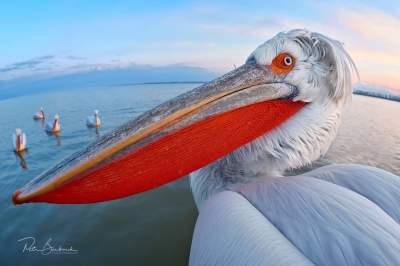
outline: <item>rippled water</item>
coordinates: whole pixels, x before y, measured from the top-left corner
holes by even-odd
[[[49,265],[86,265],[90,264],[103,265],[117,264],[150,265],[185,265],[188,258],[192,232],[197,214],[186,178],[145,193],[136,196],[110,202],[87,205],[68,205],[28,204],[14,207],[9,199],[13,191],[66,156],[78,150],[101,135],[154,106],[197,85],[192,84],[166,85],[143,85],[60,91],[52,93],[32,95],[0,101],[0,183],[2,192],[0,196],[0,222],[2,230],[0,237],[0,265],[32,264]],[[355,96],[345,115],[343,125],[334,144],[326,156],[310,168],[333,162],[353,162],[378,166],[400,175],[400,103],[361,96]],[[18,240],[27,236],[36,237],[36,247],[41,248],[51,237],[53,246],[73,247],[78,250],[78,254],[50,255],[22,252],[24,244]],[[42,104],[48,114],[60,113],[62,132],[59,138],[45,134],[41,122],[32,121],[32,115]],[[29,149],[23,161],[12,152],[11,136],[17,126],[27,132]],[[85,128],[85,118],[95,109],[99,109],[103,127],[98,131]]]

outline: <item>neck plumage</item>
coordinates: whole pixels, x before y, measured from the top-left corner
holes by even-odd
[[[53,126],[53,130],[56,130],[58,127],[58,119],[54,119]]]
[[[21,147],[21,135],[19,134],[17,134],[16,139],[16,150],[19,151],[20,151]]]
[[[317,159],[327,151],[335,136],[340,123],[340,117],[342,106],[336,104],[324,105],[308,104],[305,108],[272,131],[241,147],[224,157],[194,172],[190,176],[190,184],[195,201],[198,208],[202,205],[202,202],[214,194],[225,190],[229,190],[239,185],[246,183],[251,182],[260,177],[267,176],[282,176],[287,169],[294,169],[308,164]]]

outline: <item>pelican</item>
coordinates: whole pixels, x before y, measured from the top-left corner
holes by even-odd
[[[62,130],[61,129],[59,122],[59,118],[58,114],[55,114],[53,122],[47,122],[45,125],[45,131],[48,133],[58,133]]]
[[[99,114],[98,110],[94,110],[94,112],[93,116],[91,116],[87,117],[86,123],[88,127],[92,127],[99,128],[101,124],[99,116]]]
[[[13,146],[14,150],[16,153],[20,153],[26,150],[27,148],[27,143],[26,134],[21,132],[21,128],[17,128],[15,134],[13,134]]]
[[[40,110],[36,113],[33,115],[33,119],[36,120],[45,120],[45,114],[43,108],[44,107],[40,107]]]
[[[293,30],[280,33],[254,50],[243,65],[216,79],[164,103],[113,131],[46,171],[13,194],[13,203],[42,202],[65,204],[92,203],[125,197],[152,189],[190,173],[190,184],[199,213],[193,236],[189,264],[194,265],[400,265],[400,178],[384,170],[362,165],[329,165],[298,176],[284,176],[285,172],[311,163],[327,151],[339,127],[343,106],[350,101],[352,78],[356,73],[355,65],[341,43],[322,34],[303,30]]]

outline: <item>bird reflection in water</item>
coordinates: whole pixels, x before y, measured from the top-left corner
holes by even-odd
[[[100,132],[98,127],[96,127],[95,130],[96,135],[96,139],[99,139],[100,137]]]
[[[98,140],[101,136],[100,132],[100,128],[98,127],[87,127],[88,131],[89,133],[90,131],[90,137],[93,131],[94,131],[96,135],[96,140]]]
[[[56,144],[57,146],[61,146],[62,145],[61,136],[60,132],[47,132],[46,130],[46,134],[51,137],[52,135],[56,140]]]
[[[22,150],[24,151],[16,152],[15,153],[16,156],[19,160],[20,166],[23,170],[27,170],[28,168],[28,167],[27,163],[25,159],[25,155],[27,154],[27,150]]]
[[[62,145],[61,136],[60,138],[60,133],[58,132],[53,134],[55,136],[56,140],[56,142],[57,146],[61,146]]]

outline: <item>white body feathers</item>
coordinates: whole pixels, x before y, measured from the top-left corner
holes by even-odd
[[[97,110],[95,110],[93,115],[88,117],[87,118],[86,123],[88,127],[95,127],[97,128],[101,126],[101,122],[99,116],[99,114]]]
[[[38,120],[44,120],[45,118],[45,116],[44,111],[42,106],[38,112],[34,114],[33,119]]]
[[[59,122],[59,117],[57,114],[54,116],[54,120],[51,122],[47,122],[45,125],[45,131],[49,133],[57,133],[61,131],[61,128]]]
[[[236,187],[233,191],[227,191],[216,194],[207,200],[201,210],[194,232],[190,257],[190,265],[362,265],[400,265],[400,196],[400,178],[383,170],[371,167],[356,165],[331,165],[294,177],[263,177],[254,182]]]

